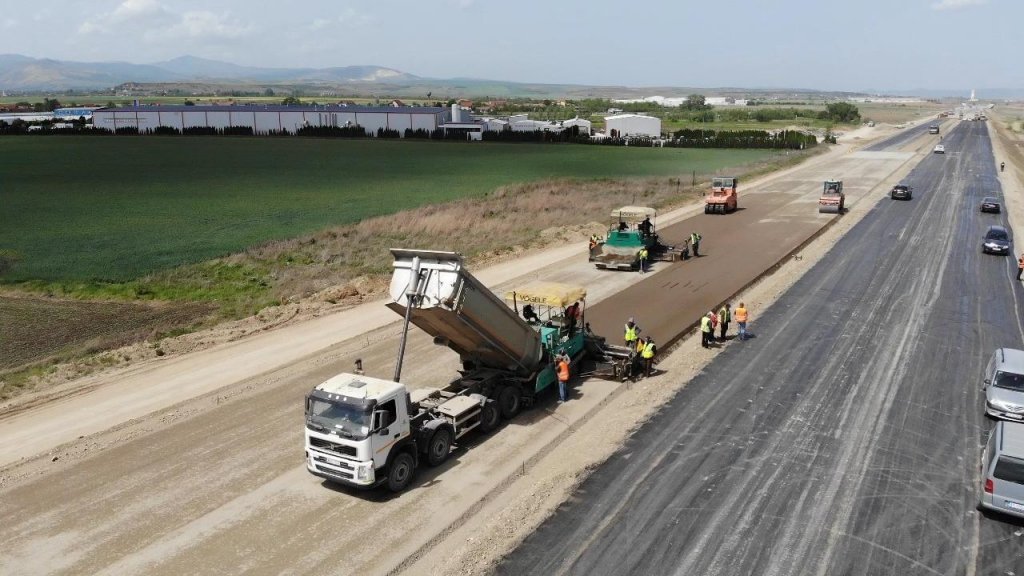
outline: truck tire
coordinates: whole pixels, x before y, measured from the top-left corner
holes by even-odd
[[[401,492],[408,486],[413,477],[415,469],[415,460],[412,455],[404,451],[395,456],[388,469],[387,483],[388,489],[392,492]]]
[[[497,398],[498,408],[502,417],[506,419],[512,419],[520,410],[522,405],[520,393],[514,386],[503,386],[498,393]]]
[[[430,466],[437,466],[443,463],[449,455],[451,449],[452,439],[451,431],[446,427],[442,427],[435,431],[427,445],[427,461]]]
[[[500,423],[501,416],[495,402],[489,401],[482,404],[480,416],[480,423],[479,427],[481,431],[485,433],[490,432],[497,428]]]

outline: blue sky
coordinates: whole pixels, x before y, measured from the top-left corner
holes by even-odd
[[[662,1],[562,0],[413,0],[307,0],[302,3],[242,0],[47,0],[0,13],[0,52],[65,60],[155,62],[187,54],[245,65],[285,67],[323,67],[369,64],[389,67],[420,76],[440,78],[467,77],[526,82],[603,85],[709,87],[787,87],[829,90],[911,89],[1008,87],[1024,89],[1024,0],[667,0]]]

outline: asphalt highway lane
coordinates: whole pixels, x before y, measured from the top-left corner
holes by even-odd
[[[1000,195],[985,123],[962,123],[944,137],[947,154],[927,156],[905,180],[916,189],[912,202],[883,200],[769,310],[752,310],[753,341],[733,342],[697,377],[580,486],[579,491],[500,565],[502,574],[820,574],[825,575],[1024,574],[1024,542],[1019,522],[976,513],[981,445],[991,423],[983,416],[982,367],[996,346],[1024,347],[1019,301],[1024,293],[1015,278],[1015,259],[981,254],[980,239],[988,224],[1005,223],[1003,215],[980,214],[978,206],[983,195]]]

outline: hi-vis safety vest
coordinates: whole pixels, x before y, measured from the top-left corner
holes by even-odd
[[[643,358],[648,359],[653,358],[655,354],[655,346],[653,342],[648,342],[644,348],[641,354]]]
[[[648,259],[648,252],[646,248],[644,248],[639,251],[638,255],[639,259],[644,260]]]
[[[719,322],[726,323],[731,322],[731,317],[730,310],[723,307],[720,310],[718,314],[719,318]]]
[[[701,322],[701,330],[708,333],[712,331],[712,326],[710,318],[707,316],[703,316]]]
[[[559,381],[566,382],[570,379],[570,372],[569,363],[563,360],[558,363],[558,369],[557,373]]]
[[[702,238],[701,237],[698,233],[692,233],[691,236],[691,243],[695,244],[699,243]]]
[[[739,322],[746,322],[748,314],[746,308],[740,307],[735,309],[734,313],[735,319]]]
[[[627,342],[631,342],[637,339],[638,335],[637,334],[637,329],[635,325],[631,327],[627,324],[625,327],[625,339]]]

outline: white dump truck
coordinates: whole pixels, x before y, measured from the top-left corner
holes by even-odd
[[[454,443],[473,430],[489,432],[533,402],[539,393],[557,384],[554,361],[558,354],[570,356],[574,374],[620,377],[631,354],[627,348],[612,346],[590,332],[585,320],[585,289],[559,284],[536,284],[508,293],[509,307],[464,269],[462,256],[451,252],[393,249],[394,267],[387,306],[405,317],[394,380],[342,373],[316,386],[305,399],[305,454],[308,471],[332,482],[367,488],[385,484],[392,492],[406,489],[418,466],[444,463]],[[445,345],[459,354],[462,365],[459,375],[443,388],[408,388],[400,382],[407,333],[410,322],[434,337],[435,344]]]

